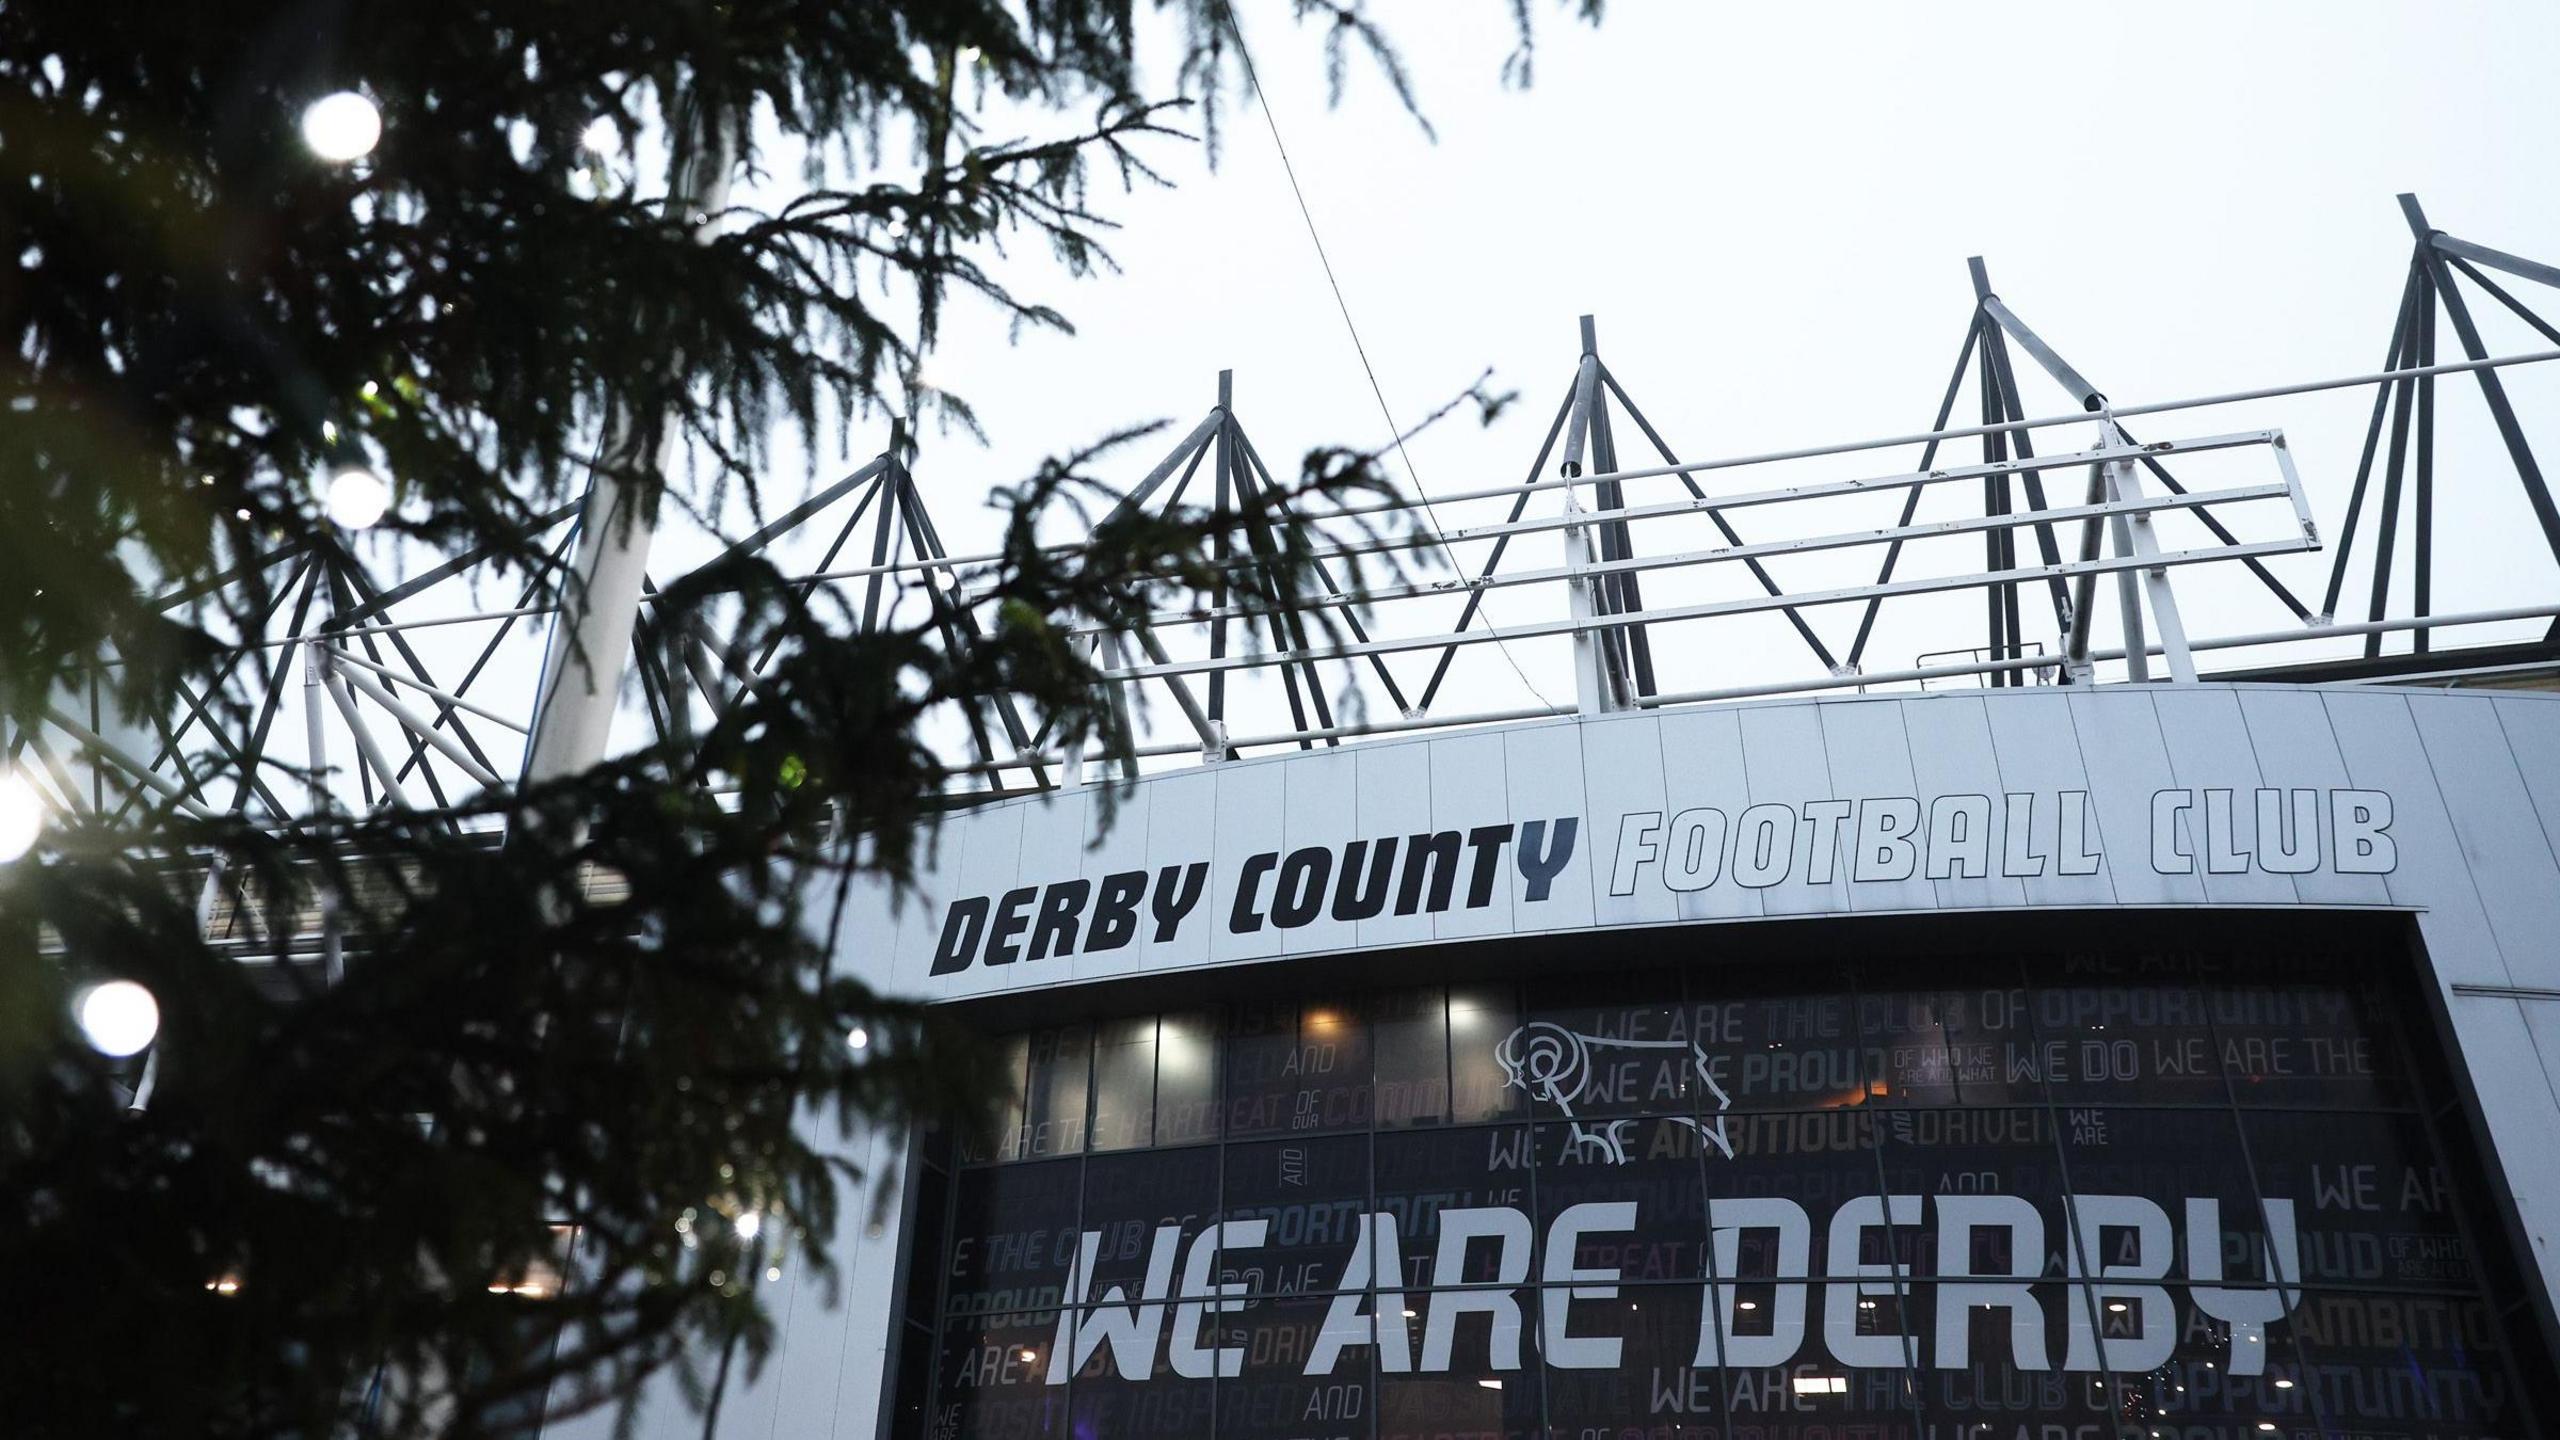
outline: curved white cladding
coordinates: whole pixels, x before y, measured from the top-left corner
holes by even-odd
[[[1119,790],[1110,826],[1096,788],[992,805],[946,820],[905,904],[876,890],[855,899],[839,960],[890,992],[943,1000],[1342,951],[1378,951],[1387,984],[1396,948],[1514,935],[1867,913],[2174,906],[2369,908],[2414,912],[2506,1181],[2548,1290],[2560,1287],[2560,797],[2560,696],[2392,688],[2199,685],[1950,692],[1668,709],[1352,746],[1153,776]],[[831,1310],[787,1295],[777,1357],[723,1412],[721,1436],[877,1436],[900,1233],[894,1218],[876,1235],[850,1217],[841,1241],[849,1302]],[[1432,905],[1439,871],[1418,875],[1409,914],[1397,914],[1415,837],[1457,835],[1446,905]],[[1334,884],[1308,905],[1315,874],[1368,868],[1390,838],[1398,845],[1373,915],[1356,884],[1339,919]],[[701,1420],[666,1394],[643,1415],[642,1435],[700,1435]],[[598,1420],[554,1427],[555,1434],[607,1433]]]
[[[905,906],[873,897],[847,932],[842,962],[892,992],[943,999],[1307,955],[1556,931],[1886,912],[2183,905],[2387,907],[2419,911],[2439,980],[2506,987],[2560,985],[2560,876],[2550,832],[2560,829],[2560,697],[2386,688],[2200,685],[1938,693],[1671,709],[1381,742],[1157,775],[1120,790],[1111,824],[1095,788],[987,806],[947,820]],[[1363,879],[1393,845],[1376,914],[1338,884],[1355,863]],[[1415,866],[1416,839],[1436,833],[1455,865]]]

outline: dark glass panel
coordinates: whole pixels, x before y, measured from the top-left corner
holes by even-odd
[[[1642,1419],[1648,1437],[1706,1436],[1716,1429],[1715,1371],[1696,1367],[1703,1296],[1697,1285],[1617,1287],[1614,1296],[1585,1295],[1566,1302],[1562,1338],[1547,1332],[1545,1310],[1527,1318],[1540,1329],[1548,1423],[1554,1436],[1621,1435]]]
[[[1227,1135],[1237,1138],[1367,1128],[1372,1104],[1370,1040],[1365,1014],[1345,1003],[1260,1008],[1241,1013],[1227,1040]]]
[[[1248,1249],[1232,1242],[1222,1258],[1221,1272],[1226,1279],[1246,1281],[1255,1295],[1330,1291],[1339,1285],[1358,1238],[1360,1218],[1369,1210],[1369,1137],[1361,1134],[1232,1145],[1226,1148],[1224,1214],[1229,1222],[1261,1220],[1267,1227],[1262,1245]]]
[[[1441,1236],[1441,1217],[1447,1211],[1498,1206],[1529,1210],[1530,1131],[1524,1126],[1473,1127],[1448,1132],[1381,1135],[1375,1140],[1377,1209],[1394,1220],[1406,1285],[1417,1290],[1433,1283],[1479,1283],[1494,1279],[1492,1243],[1478,1241],[1456,1257],[1453,1273],[1434,1281],[1434,1267]]]
[[[1735,1229],[1736,1256],[1719,1272],[1743,1276],[1800,1275],[1823,1266],[1829,1229],[1842,1204],[1878,1196],[1877,1152],[1884,1116],[1876,1111],[1851,1109],[1789,1114],[1743,1114],[1726,1116],[1704,1136],[1711,1149],[1701,1158],[1716,1227]],[[1778,1226],[1799,1223],[1809,1240],[1782,1246]],[[1882,1246],[1881,1229],[1869,1243]]]
[[[1097,1152],[1147,1147],[1153,1140],[1158,1022],[1152,1015],[1134,1020],[1107,1022],[1097,1027],[1094,1052],[1094,1082],[1091,1148]]]
[[[1578,1244],[1574,1264],[1584,1268],[1616,1267],[1630,1281],[1697,1281],[1705,1278],[1706,1221],[1701,1132],[1695,1120],[1682,1118],[1539,1125],[1535,1130],[1537,1224],[1543,1245],[1556,1219],[1577,1205],[1632,1205],[1633,1226],[1625,1229],[1589,1228]]]
[[[2267,1278],[2257,1198],[2243,1162],[2236,1118],[2227,1110],[2151,1110],[2129,1107],[2074,1107],[2061,1111],[2061,1136],[2074,1193],[2085,1198],[2086,1211],[2076,1237],[2090,1268],[2116,1274],[2162,1273],[2182,1279],[2219,1264],[2222,1277],[2241,1281]]]
[[[990,1045],[989,1068],[994,1080],[993,1109],[989,1129],[982,1133],[972,1126],[962,1128],[958,1134],[956,1148],[962,1162],[971,1163],[1020,1159],[1025,1136],[1025,1095],[1031,1036],[1019,1034],[1000,1038]]]
[[[1212,1014],[1168,1014],[1161,1018],[1158,1034],[1155,1110],[1155,1144],[1161,1146],[1182,1144],[1218,1138],[1221,1109],[1219,1020]]]
[[[1456,987],[1450,992],[1448,1006],[1452,1119],[1459,1124],[1510,1118],[1521,1113],[1526,1101],[1525,1093],[1513,1083],[1500,1061],[1500,1045],[1520,1025],[1517,997],[1509,987]]]
[[[1367,1435],[1374,1398],[1369,1347],[1353,1346],[1331,1358],[1323,1375],[1307,1373],[1321,1339],[1330,1301],[1319,1299],[1261,1300],[1221,1319],[1216,1326],[1224,1346],[1241,1352],[1238,1374],[1217,1385],[1218,1440],[1346,1440]]]
[[[1070,1303],[1082,1303],[1100,1296],[1103,1286],[1116,1284],[1135,1289],[1152,1265],[1162,1230],[1178,1230],[1172,1253],[1177,1280],[1191,1240],[1207,1227],[1217,1210],[1218,1154],[1214,1148],[1192,1147],[1167,1151],[1092,1157],[1085,1165],[1082,1229],[1099,1234],[1093,1281],[1084,1295],[1067,1297]]]
[[[1084,1147],[1088,1108],[1092,1038],[1091,1027],[1079,1025],[1033,1033],[1029,1047],[1029,1080],[1020,1155],[1025,1158],[1041,1158],[1079,1153]]]
[[[1390,1129],[1439,1125],[1448,1121],[1450,1094],[1447,1003],[1445,993],[1437,988],[1382,995],[1369,1006],[1374,1040],[1378,1125]]]
[[[2317,1285],[2382,1288],[2474,1289],[2479,1282],[2459,1220],[2451,1178],[2438,1159],[2422,1121],[2414,1114],[2252,1113],[2242,1118],[2261,1192],[2269,1201],[2290,1204],[2290,1214],[2271,1208],[2270,1222],[2290,1221],[2300,1262],[2299,1277]]]
[[[1097,1344],[1074,1372],[1070,1396],[1072,1423],[1068,1433],[1077,1440],[1191,1440],[1211,1435],[1215,1408],[1214,1383],[1204,1366],[1194,1364],[1192,1378],[1178,1373],[1173,1362],[1172,1333],[1176,1309],[1168,1305],[1153,1331],[1142,1318],[1134,1328],[1140,1339],[1154,1341],[1137,1352],[1123,1343]]]
[[[2206,991],[2198,986],[2162,982],[2140,961],[2120,961],[2104,967],[2122,976],[2091,975],[2080,984],[2038,986],[2032,991],[2039,1064],[2051,1078],[2051,1097],[2058,1104],[2228,1105],[2228,1097],[2210,1023],[2212,1007]]]
[[[1048,1383],[1051,1353],[1058,1329],[1055,1310],[957,1319],[944,1327],[936,1371],[937,1385],[930,1433],[959,1440],[1043,1440],[1066,1435],[1067,1385]]]
[[[968,1169],[958,1175],[945,1314],[959,1316],[1057,1306],[1075,1253],[1081,1165],[1073,1161]]]
[[[1407,1298],[1419,1314],[1414,1323],[1415,1369],[1407,1374],[1380,1374],[1378,1440],[1447,1440],[1456,1435],[1475,1440],[1534,1440],[1541,1435],[1542,1370],[1536,1336],[1537,1314],[1534,1296],[1528,1291],[1448,1292]]]
[[[1676,975],[1601,975],[1541,980],[1529,989],[1527,1022],[1498,1043],[1495,1055],[1507,1078],[1526,1092],[1532,1116],[1542,1119],[1692,1114],[1702,1090],[1708,1054],[1691,1033],[1690,1016],[1680,1002]]]
[[[2012,972],[2003,967],[1982,972],[1982,982],[1924,990],[1911,989],[1870,992],[1859,998],[1862,1036],[1880,1060],[1880,1072],[1870,1077],[1870,1103],[1916,1107],[2042,1104],[2045,1098],[2028,993],[2008,978]]]
[[[2409,1090],[2398,1048],[2374,999],[2334,983],[2294,982],[2221,985],[2209,992],[2216,1039],[2236,1102],[2244,1108],[2307,1107],[2360,1109],[2408,1104]]]
[[[1855,1005],[1846,987],[1827,993],[1758,994],[1719,989],[1745,983],[1711,974],[1692,980],[1691,1029],[1708,1055],[1707,1068],[1712,1084],[1702,1087],[1699,1111],[1710,1117],[1723,1111],[1835,1108],[1864,1102],[1883,1067],[1882,1055],[1860,1032]]]
[[[2472,1440],[2533,1433],[2495,1321],[2480,1301],[2467,1297],[2313,1291],[2303,1294],[2284,1324],[2308,1368],[2293,1371],[2294,1355],[2270,1333],[2271,1351],[2259,1394],[2286,1430],[2313,1428],[2304,1416],[2324,1415],[2332,1429],[2379,1437],[2439,1437],[2443,1440]],[[2289,1389],[2275,1389],[2275,1380],[2298,1379]]]

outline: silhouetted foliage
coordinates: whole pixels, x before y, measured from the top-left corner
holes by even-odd
[[[928,624],[874,630],[753,559],[710,568],[658,598],[658,644],[713,622],[732,653],[770,658],[709,725],[567,778],[406,810],[285,816],[273,763],[229,741],[187,756],[179,795],[97,766],[106,804],[55,814],[36,852],[0,869],[0,1281],[11,1297],[0,1389],[13,1436],[496,1434],[629,1397],[642,1376],[670,1364],[709,1403],[732,1351],[752,1365],[771,1336],[756,1281],[779,1256],[828,1276],[838,1206],[870,1196],[831,1142],[860,1125],[986,1122],[968,1037],[833,971],[834,921],[856,877],[904,881],[954,778],[920,727],[967,696],[1014,694],[1055,747],[1129,742],[1074,628],[1120,624],[1208,581],[1211,529],[1255,518],[1280,538],[1261,560],[1280,599],[1313,592],[1308,524],[1384,486],[1373,452],[1325,449],[1249,518],[1178,508],[1111,515],[1072,553],[1037,545],[1044,514],[1099,503],[1090,453],[1055,460],[1011,492],[1003,559],[970,578],[984,639],[962,646]],[[240,644],[277,605],[369,599],[366,553],[476,556],[544,603],[574,599],[538,523],[603,474],[657,504],[761,503],[768,436],[795,430],[813,452],[897,395],[969,427],[973,413],[915,378],[949,304],[974,298],[1034,327],[1066,320],[996,277],[1000,248],[1043,247],[1069,280],[1107,265],[1098,195],[1160,179],[1190,107],[1237,93],[1238,31],[1222,0],[980,0],[148,5],[35,0],[0,14],[0,740],[0,769],[56,765],[32,737],[81,686],[155,725],[185,700],[228,737],[264,734],[282,651]],[[147,984],[164,1018],[147,1063],[99,1057],[67,1018],[77,987],[113,975]],[[383,138],[360,164],[323,163],[296,132],[312,99],[353,87],[379,105]],[[391,477],[399,503],[360,548],[325,520],[313,481],[352,462]],[[1289,18],[1325,27],[1334,89],[1355,43],[1410,107],[1405,70],[1359,5],[1291,0]],[[692,207],[696,182],[805,155],[804,182],[774,204]],[[1132,62],[1142,23],[1178,37],[1174,87],[1158,94]]]

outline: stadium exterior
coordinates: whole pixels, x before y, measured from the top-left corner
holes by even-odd
[[[1234,506],[1233,582],[1125,629],[1076,631],[1138,723],[1136,753],[1102,758],[1047,744],[1003,696],[976,697],[952,738],[970,757],[912,892],[855,894],[837,948],[846,973],[945,1005],[996,1040],[1010,1109],[995,1135],[864,1133],[846,1155],[880,1186],[848,1195],[829,1286],[781,1238],[761,1282],[779,1331],[765,1364],[730,1381],[719,1436],[1287,1440],[1660,1437],[2521,1436],[2560,1429],[2560,521],[2517,401],[2560,337],[2527,303],[2560,269],[2443,233],[2403,196],[2414,248],[2382,369],[2187,400],[2116,404],[2003,302],[1978,261],[1960,357],[1927,431],[1765,455],[1681,460],[1602,359],[1591,323],[1526,480],[1374,507],[1413,535],[1337,526],[1329,565],[1425,550],[1454,571],[1370,585],[1365,607],[1260,588],[1272,479],[1221,376],[1216,403],[1124,501]],[[200,710],[141,734],[66,698],[29,753],[76,753],[201,807],[175,757],[198,744],[315,773],[311,809],[398,804],[577,769],[609,750],[627,677],[664,735],[728,702],[759,662],[713,645],[640,647],[651,540],[604,480],[552,536],[581,581],[556,619],[449,603],[480,556],[379,585],[343,550],[287,557],[265,646],[299,657],[304,724],[230,737]],[[942,543],[899,432],[881,456],[729,546],[968,644],[985,561]],[[2483,533],[2435,526],[2482,496],[2507,503],[2493,607],[2447,609],[2434,562],[2489,553]],[[2371,418],[2340,445],[2287,434],[2292,398],[2370,390]],[[702,1419],[665,1380],[637,1414],[643,1438],[701,1435]],[[288,800],[244,784],[233,808],[289,821]],[[609,1435],[614,1415],[556,1418],[547,1436]],[[2019,372],[2067,403],[2032,416]],[[781,552],[833,536],[805,574]]]
[[[872,907],[845,942],[891,988],[974,1006],[1015,1043],[1016,1122],[991,1151],[920,1147],[894,1213],[852,1220],[845,1303],[793,1292],[778,1353],[721,1430],[742,1435],[1185,1436],[2231,1434],[2516,1435],[2542,1431],[2560,1121],[2542,1056],[2560,1033],[2560,871],[2546,817],[2560,816],[2560,696],[2437,689],[2196,683],[1756,703],[1557,721],[1237,763],[1137,781],[1105,829],[1089,793],[1008,800],[951,820],[918,904]]]
[[[2555,284],[2560,273],[2432,231],[2406,201],[2419,249],[2400,317],[2345,520],[2324,531],[2277,429],[2136,443],[2114,407],[1976,279],[1977,315],[1935,426],[1919,436],[1720,462],[1677,461],[1599,360],[1588,321],[1577,379],[1524,486],[1502,522],[1438,534],[1494,544],[1456,628],[1409,634],[1378,620],[1322,646],[1274,621],[1267,650],[1230,652],[1224,595],[1162,619],[1222,631],[1205,659],[1095,635],[1119,683],[1164,685],[1197,734],[1147,752],[1199,762],[1109,775],[1023,742],[983,765],[991,790],[938,825],[915,892],[858,896],[839,950],[852,974],[957,1008],[999,1041],[1010,1108],[993,1138],[871,1136],[853,1158],[896,1185],[844,1222],[842,1295],[781,1267],[776,1351],[722,1411],[721,1435],[1433,1440],[1449,1437],[2514,1436],[2559,1428],[2553,1296],[2560,1291],[2560,652],[2548,602],[2450,616],[2430,610],[2423,520],[2413,610],[2388,611],[2405,472],[2425,514],[2437,378],[2478,381],[2528,499],[2543,485],[2502,387],[2466,313],[2461,362],[2433,350],[2448,256]],[[1576,703],[1441,721],[1430,710],[1449,653],[1545,638],[1571,645]],[[1679,692],[1661,682],[1696,621],[1782,618],[1823,663],[1821,674]],[[1988,645],[1879,672],[1861,658],[1879,604],[1946,593],[1987,598]],[[2293,630],[2210,635],[2170,580],[2221,561],[2242,565],[2294,611]],[[1416,652],[1444,657],[1421,701],[1367,722],[1331,714],[1312,655],[1353,667]],[[1746,543],[1726,520],[1880,491],[1910,497],[1896,525]],[[1201,471],[1248,489],[1259,468],[1222,382],[1219,405],[1130,496]],[[1762,561],[1855,545],[1892,547],[1873,585],[1791,590]],[[1288,678],[1291,721],[1243,754],[1211,680]],[[2371,477],[2382,495],[2369,619],[2335,620]],[[2197,657],[2313,637],[2362,642],[2352,653],[2198,675]],[[1549,585],[1565,618],[1471,628],[1481,598],[1510,581]],[[1896,579],[1906,544],[1979,536],[1979,569]],[[2015,393],[2012,343],[2084,408],[2030,422]],[[2325,604],[2301,603],[2264,561],[2325,547],[2334,559]],[[1738,596],[1662,600],[1685,567],[1742,563],[1759,583]],[[1563,542],[1563,566],[1505,577],[1500,546],[1529,533]],[[1638,545],[1634,523],[1705,519],[1722,543]],[[1979,517],[1916,523],[1922,491],[1983,495]],[[642,1411],[642,1434],[698,1434],[700,1420],[668,1394]],[[1612,450],[1613,409],[1652,440],[1663,463],[1638,468]],[[1803,618],[1865,606],[1845,661]],[[1810,460],[1831,468],[1766,486],[1703,472]],[[1983,425],[1949,427],[1968,360],[1982,367]],[[1860,452],[1925,443],[1917,468],[1878,476]],[[2078,421],[2087,443],[2036,457],[2027,433]],[[2219,457],[2244,471],[2215,489],[2170,476]],[[2541,638],[2488,646],[2451,638],[2522,620]],[[1953,440],[1981,441],[1981,463],[1939,461]],[[2172,518],[2212,537],[2180,550]]]

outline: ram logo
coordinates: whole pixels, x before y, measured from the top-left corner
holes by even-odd
[[[1644,1118],[1661,1118],[1693,1129],[1728,1160],[1734,1153],[1721,1114],[1710,1123],[1686,1116],[1655,1117],[1631,1116],[1584,1124],[1574,1108],[1591,1083],[1593,1051],[1687,1051],[1698,1076],[1719,1112],[1730,1109],[1731,1099],[1712,1075],[1705,1050],[1685,1040],[1644,1040],[1585,1034],[1542,1020],[1519,1026],[1496,1045],[1495,1058],[1509,1085],[1521,1089],[1535,1102],[1553,1105],[1571,1122],[1569,1141],[1577,1152],[1591,1150],[1613,1165],[1628,1161],[1626,1129]]]

